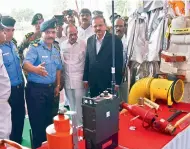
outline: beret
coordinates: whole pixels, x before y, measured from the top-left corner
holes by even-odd
[[[40,25],[40,31],[43,32],[47,30],[48,29],[57,27],[56,26],[56,20],[57,19],[53,18],[52,19],[45,21]]]
[[[14,27],[14,24],[15,26],[16,20],[15,19],[9,16],[2,16],[1,21],[1,25],[4,27]]]
[[[54,17],[56,20],[56,26],[61,26],[65,23],[63,21],[64,15],[54,15]]]
[[[38,13],[34,15],[32,19],[32,23],[30,24],[34,25],[38,23],[36,22],[40,20],[43,19],[43,15],[40,13]]]

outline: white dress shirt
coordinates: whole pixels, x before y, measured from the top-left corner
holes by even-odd
[[[9,96],[10,98],[11,89],[11,85],[9,77],[5,67],[3,63],[2,52],[1,48],[0,50],[0,139],[9,139],[9,138],[11,131],[12,126],[11,117],[11,108],[8,102]]]
[[[87,39],[91,36],[95,34],[91,25],[86,29],[83,29],[83,28],[79,26],[78,29],[78,38],[79,38],[85,41],[86,43],[87,41]]]
[[[103,40],[105,36],[106,32],[105,32],[102,39],[98,39],[96,35],[96,54],[98,54],[102,45]]]
[[[0,102],[8,101],[11,91],[11,89],[10,80],[5,67],[3,63],[2,51],[0,48]]]
[[[72,46],[68,41],[68,40],[63,41],[60,47],[61,49],[61,57],[63,65],[64,70],[64,74],[65,88],[67,89],[71,89],[84,88],[83,83],[83,76],[85,60],[86,50],[86,45],[85,41],[78,39]]]
[[[55,40],[56,41],[59,43],[59,47],[63,41],[67,40],[67,37],[66,36],[62,36],[61,38],[56,37]]]
[[[123,61],[125,64],[127,57],[128,59],[127,50],[127,36],[125,35],[124,34],[121,40],[123,44]]]

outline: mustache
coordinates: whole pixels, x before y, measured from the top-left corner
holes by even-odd
[[[85,19],[81,19],[84,21],[88,21],[88,19],[84,18]]]
[[[49,40],[50,39],[54,40],[54,38],[52,37],[48,37],[50,38],[46,38]]]

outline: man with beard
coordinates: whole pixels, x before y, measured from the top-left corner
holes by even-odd
[[[30,46],[25,59],[24,58],[23,67],[26,72],[27,70],[28,76],[27,81],[28,81],[26,89],[26,101],[28,109],[29,118],[32,130],[33,136],[33,140],[34,148],[40,147],[42,143],[46,140],[46,133],[45,131],[47,126],[51,124],[53,119],[52,110],[53,100],[55,99],[54,96],[58,96],[60,89],[60,78],[62,66],[59,52],[53,44],[56,37],[56,22],[55,18],[50,20],[46,21],[40,26],[40,30],[42,33],[42,39],[35,43]]]
[[[102,16],[97,16],[92,19],[92,25],[96,34],[90,37],[87,42],[87,47],[85,63],[83,79],[84,83],[84,87],[86,88],[90,87],[90,91],[91,97],[93,97],[97,96],[105,90],[106,90],[111,87],[112,73],[111,75],[112,61],[112,35],[105,30],[107,30],[105,20]],[[123,57],[123,46],[121,41],[116,35],[115,37],[115,74],[116,82],[115,89],[117,92],[122,79]]]
[[[87,40],[90,36],[94,34],[93,27],[92,29],[91,22],[91,11],[88,9],[85,8],[81,10],[80,13],[79,18],[80,22],[80,26],[78,28],[78,37],[86,42],[87,42]]]
[[[44,21],[43,16],[41,13],[38,13],[34,15],[32,19],[32,23],[31,23],[34,27],[34,32],[31,32],[25,35],[23,40],[18,47],[19,53],[21,59],[22,61],[24,57],[23,54],[24,50],[29,47],[30,43],[35,40],[41,37],[40,26],[43,21]]]
[[[128,96],[128,84],[127,82],[129,81],[126,81],[128,77],[128,70],[126,65],[127,55],[127,38],[125,32],[126,34],[126,22],[121,18],[117,18],[114,23],[115,23],[114,25],[116,32],[115,34],[122,40],[123,46],[123,63],[124,61],[123,65],[124,63],[123,72],[123,79],[122,79],[123,81],[121,85],[120,84],[119,95],[120,99],[126,102],[127,102]]]
[[[82,102],[82,98],[85,94],[85,89],[84,89],[82,77],[83,77],[85,59],[86,43],[82,40],[78,39],[78,32],[76,26],[75,26],[71,24],[67,26],[66,35],[67,33],[68,40],[64,41],[61,45],[61,57],[63,65],[64,71],[64,85],[66,96],[69,101],[70,105],[70,109],[77,112],[77,125],[81,125],[82,123],[82,108],[81,106]]]
[[[3,62],[2,51],[0,47],[0,103],[1,101],[0,106],[0,139],[9,139],[9,136],[11,132],[11,108],[8,102],[8,100],[10,96],[11,91],[11,87],[10,80]],[[6,40],[5,32],[3,31],[3,27],[0,23],[0,45],[2,45]]]
[[[8,16],[3,16],[1,20],[1,24],[3,25],[5,33],[6,33],[6,41],[4,44],[0,45],[0,49],[2,50],[3,60],[11,82],[11,94],[9,99],[9,103],[11,107],[12,127],[12,129],[10,137],[11,140],[16,142],[20,144],[22,140],[22,135],[24,123],[25,114],[25,110],[24,91],[24,82],[22,73],[22,69],[20,64],[20,60],[17,51],[16,45],[12,41],[14,33],[14,26],[16,22],[12,17]]]
[[[124,63],[126,61],[127,53],[127,38],[125,33],[126,31],[126,22],[121,18],[117,18],[115,21],[115,25],[114,25],[116,32],[115,34],[122,40],[123,45],[123,49]]]

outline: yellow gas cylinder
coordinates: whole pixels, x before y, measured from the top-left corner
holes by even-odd
[[[154,102],[155,102],[156,99],[160,99],[168,101],[167,102],[168,106],[170,106],[174,103],[173,102],[179,103],[182,100],[184,92],[184,85],[183,81],[179,79],[175,81],[173,81],[165,79],[156,78],[152,80],[150,84],[150,100]]]

